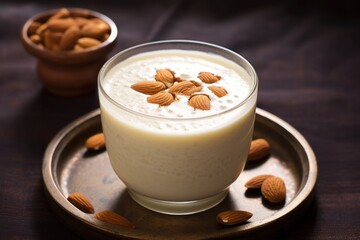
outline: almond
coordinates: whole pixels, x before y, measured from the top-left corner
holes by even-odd
[[[37,44],[42,42],[41,38],[38,34],[34,34],[30,36],[30,40],[34,43]]]
[[[218,86],[209,86],[208,89],[212,91],[216,96],[220,98],[226,95],[227,95],[227,91],[223,88]]]
[[[156,71],[155,80],[161,82],[163,82],[167,87],[171,87],[173,84],[175,80],[175,73],[172,71],[168,69],[160,69]]]
[[[48,25],[49,24],[45,23],[41,25],[36,29],[35,33],[42,37],[44,36],[44,34],[48,27]]]
[[[104,25],[107,23],[98,24],[92,21],[90,21],[84,25],[81,29],[81,34],[83,37],[87,37],[99,39],[102,39],[105,34],[106,33],[107,33],[109,28],[106,26]]]
[[[91,22],[88,18],[82,17],[75,17],[74,20],[77,26],[81,28],[82,27],[86,24],[90,22]]]
[[[204,94],[194,94],[189,98],[188,103],[191,106],[195,109],[208,110],[210,110],[210,99],[208,95]]]
[[[189,94],[189,91],[190,89],[195,87],[195,86],[192,82],[188,81],[182,81],[180,82],[175,84],[169,88],[169,92],[172,93],[180,94],[184,95],[191,95],[191,93]]]
[[[231,210],[227,211],[224,211],[218,214],[216,218],[217,222],[224,225],[234,225],[242,223],[246,221],[252,217],[254,215],[251,213],[246,211],[236,210]]]
[[[75,24],[75,21],[71,18],[60,18],[58,19],[53,19],[47,22],[48,24],[48,29],[52,31],[61,32],[63,32],[67,30],[67,29]]]
[[[40,22],[35,21],[31,23],[28,29],[28,35],[30,36],[34,34],[36,34],[37,29],[42,25]]]
[[[116,213],[111,211],[106,210],[96,214],[95,216],[98,220],[112,224],[115,224],[123,227],[132,228],[132,229],[136,227],[129,221],[129,220],[122,216]]]
[[[157,104],[161,106],[167,106],[171,104],[175,99],[175,98],[174,94],[166,92],[160,92],[158,93],[157,93],[148,97],[147,100],[147,102]]]
[[[78,44],[75,44],[74,48],[72,49],[75,51],[81,51],[86,50]]]
[[[248,161],[253,161],[260,160],[264,158],[269,155],[270,151],[270,145],[267,140],[261,138],[261,139],[252,140],[248,157]]]
[[[79,38],[77,42],[81,47],[85,48],[89,48],[97,46],[101,44],[102,43],[98,40],[93,38],[85,37],[81,37],[83,38]]]
[[[105,41],[110,37],[110,34],[109,33],[105,33],[101,40],[104,42]]]
[[[80,37],[80,30],[78,26],[76,25],[74,25],[70,27],[65,31],[63,36],[60,41],[59,46],[60,50],[69,50],[73,49],[77,41]]]
[[[221,78],[220,76],[216,76],[215,74],[208,72],[200,72],[198,76],[198,77],[201,81],[205,83],[210,84],[214,83],[220,80]]]
[[[131,88],[135,90],[144,94],[151,95],[152,95],[166,89],[166,87],[164,83],[156,81],[142,81],[131,85]]]
[[[58,32],[49,31],[45,31],[44,36],[44,44],[46,48],[55,51],[59,51],[59,43],[62,37],[62,33]]]
[[[268,200],[269,202],[276,203],[282,202],[285,200],[286,196],[286,186],[284,182],[281,178],[273,176],[265,179],[261,187],[261,192],[264,198]]]
[[[92,204],[87,197],[82,194],[78,192],[74,192],[69,195],[67,199],[71,203],[76,207],[82,211],[86,213],[94,213],[94,208]]]
[[[268,174],[261,174],[263,175],[259,175],[254,177],[250,179],[245,183],[245,187],[251,189],[256,189],[261,188],[262,183],[269,177],[272,177],[272,175]]]
[[[98,133],[94,135],[93,135],[87,139],[85,143],[85,147],[90,150],[99,150],[104,148],[105,146],[105,138],[103,133]]]

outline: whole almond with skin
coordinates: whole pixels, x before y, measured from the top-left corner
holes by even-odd
[[[78,192],[73,192],[75,193],[71,193],[67,198],[70,203],[71,203],[80,210],[86,213],[90,213],[91,214],[95,212],[92,204],[88,198],[82,194]]]
[[[41,24],[36,30],[35,33],[42,37],[44,36],[44,34],[48,27],[48,24],[47,23],[43,23],[45,24]]]
[[[270,154],[270,146],[269,142],[265,139],[260,138],[252,141],[250,146],[250,150],[248,156],[248,161],[254,161],[263,159]]]
[[[83,37],[87,37],[99,39],[99,40],[103,38],[104,34],[108,32],[108,27],[105,27],[104,24],[98,24],[92,21],[89,21],[88,23],[84,25],[81,29],[81,34]]]
[[[175,79],[175,73],[172,71],[168,69],[160,69],[156,71],[156,75],[154,77],[156,81],[163,82],[167,87],[171,87],[174,83]]]
[[[98,40],[93,38],[86,37],[83,37],[79,38],[77,42],[80,46],[84,48],[88,48],[95,47],[101,44],[101,41]]]
[[[189,81],[183,81],[178,83],[177,83],[173,85],[169,88],[169,92],[172,93],[186,95],[192,95],[188,93],[189,89],[190,89],[196,86],[191,82]]]
[[[155,94],[166,89],[166,87],[164,83],[156,81],[140,81],[142,82],[138,82],[132,85],[131,86],[132,90],[133,88],[134,90],[144,94],[151,95]]]
[[[151,96],[147,97],[147,102],[155,104],[157,104],[160,106],[167,106],[171,104],[175,99],[175,98],[174,94],[166,92],[160,92],[153,95],[149,95]]]
[[[195,109],[208,110],[210,110],[210,99],[208,95],[204,94],[194,94],[189,98],[188,103],[191,106]]]
[[[286,196],[286,186],[284,182],[281,178],[273,176],[265,179],[261,187],[261,192],[264,198],[268,200],[269,202],[276,203],[282,202],[285,200]]]
[[[218,86],[208,86],[208,89],[212,91],[216,96],[220,98],[226,95],[227,95],[227,91],[223,88]]]
[[[59,51],[59,43],[62,37],[62,33],[58,32],[49,31],[45,31],[44,36],[44,44],[47,49],[54,51]]]
[[[48,29],[52,31],[59,32],[63,32],[67,30],[70,27],[76,24],[74,20],[75,19],[69,18],[60,18],[56,19],[53,19],[47,22],[48,24]]]
[[[60,41],[59,46],[60,50],[70,50],[74,48],[74,47],[81,35],[80,34],[80,30],[78,26],[76,25],[72,25],[74,26],[69,27],[64,33]]]
[[[245,183],[245,187],[251,189],[256,189],[261,188],[263,182],[268,178],[273,176],[274,175],[267,174],[263,174],[254,177],[250,179]]]
[[[94,135],[93,135],[87,139],[85,143],[85,147],[90,150],[100,150],[104,148],[105,148],[105,137],[103,133],[98,133]]]
[[[227,211],[224,211],[218,214],[216,218],[217,222],[224,225],[234,225],[242,223],[246,221],[252,217],[254,215],[251,213],[246,211],[236,210],[231,210]]]
[[[122,216],[116,213],[111,211],[106,210],[96,214],[95,216],[98,220],[112,224],[115,224],[123,227],[132,228],[132,229],[135,228],[134,224],[132,224],[129,220]]]
[[[188,89],[183,93],[188,96],[189,96],[197,92],[200,92],[202,90],[203,86],[202,84],[196,81],[192,80],[189,81],[194,84],[194,86]]]
[[[221,77],[209,72],[200,72],[198,75],[198,77],[201,81],[205,83],[210,84],[214,83],[220,80],[221,78]]]

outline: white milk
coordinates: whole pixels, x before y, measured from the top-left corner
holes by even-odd
[[[108,96],[104,96],[101,90],[99,96],[103,129],[106,139],[107,150],[114,170],[128,188],[133,197],[143,205],[147,205],[145,198],[174,202],[180,202],[201,200],[222,194],[221,200],[230,184],[236,180],[244,167],[253,133],[256,103],[256,90],[254,91],[254,81],[244,69],[235,63],[224,58],[213,54],[187,50],[160,50],[136,55],[117,64],[108,71],[102,80],[101,86]],[[146,102],[147,95],[135,91],[130,86],[135,83],[146,80],[153,81],[157,69],[170,69],[175,72],[175,76],[183,79],[200,81],[197,77],[199,72],[206,71],[221,76],[221,80],[211,85],[221,86],[227,90],[228,94],[221,98],[216,97],[205,84],[202,91],[209,95],[211,102],[211,107],[209,111],[195,109],[187,104],[188,96],[178,95],[176,101],[169,106],[160,106]],[[245,99],[246,103],[239,106]],[[248,96],[254,92],[251,98]]]

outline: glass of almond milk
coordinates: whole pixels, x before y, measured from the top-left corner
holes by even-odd
[[[253,134],[258,85],[258,80],[255,70],[248,61],[236,53],[223,47],[203,42],[184,40],[169,40],[148,43],[132,47],[115,55],[104,65],[99,74],[99,96],[102,126],[106,141],[107,150],[113,169],[126,186],[129,193],[136,202],[149,209],[170,215],[185,215],[204,211],[218,204],[227,196],[229,187],[237,179],[244,168]]]

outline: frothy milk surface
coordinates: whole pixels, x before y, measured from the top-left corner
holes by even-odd
[[[224,191],[239,175],[245,164],[253,132],[256,103],[256,93],[244,104],[239,107],[235,107],[245,100],[253,89],[254,81],[242,67],[235,63],[217,55],[195,51],[181,50],[160,50],[136,55],[113,66],[110,70],[106,72],[101,84],[107,96],[126,108],[121,108],[114,103],[100,91],[99,96],[103,129],[106,139],[107,150],[114,170],[131,191],[151,198],[169,201],[189,201],[207,198]],[[222,77],[218,82],[211,84],[203,84],[202,92],[206,93],[211,98],[211,105],[210,110],[198,110],[188,105],[188,96],[177,95],[178,99],[169,106],[160,106],[146,102],[147,95],[135,91],[130,86],[135,83],[142,81],[155,81],[154,76],[157,69],[169,69],[175,72],[175,76],[185,80],[202,81],[197,77],[200,72],[209,72]],[[208,89],[209,85],[220,86],[226,89],[228,94],[220,99]]]
[[[243,101],[248,96],[253,84],[249,75],[245,70],[235,63],[217,55],[195,51],[173,50],[162,50],[137,55],[118,64],[114,67],[106,74],[103,86],[108,95],[121,105],[138,112],[154,116],[170,118],[195,118],[214,115],[230,109]],[[177,95],[177,100],[169,106],[161,107],[155,104],[150,104],[146,102],[147,95],[134,91],[130,86],[135,83],[142,81],[155,81],[154,78],[157,69],[169,69],[175,72],[175,76],[185,80],[194,80],[200,83],[202,82],[198,77],[199,72],[210,72],[216,75],[221,76],[221,80],[213,84],[207,84],[203,83],[203,88],[201,92],[207,94],[211,100],[211,107],[209,111],[195,110],[187,104],[189,96]],[[220,99],[206,87],[208,86],[220,86],[227,90],[228,94]]]

